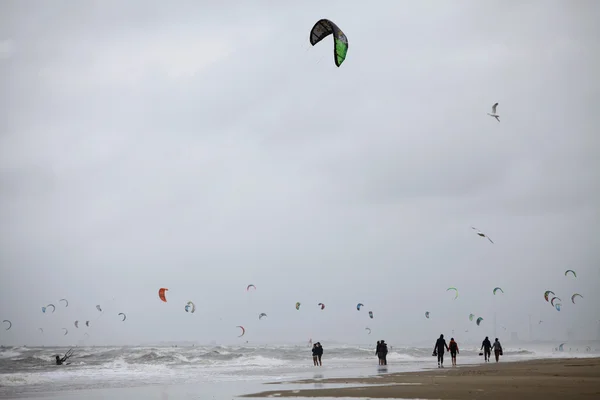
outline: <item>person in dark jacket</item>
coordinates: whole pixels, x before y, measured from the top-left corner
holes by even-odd
[[[449,345],[449,350],[451,354],[452,364],[452,366],[456,366],[457,365],[456,361],[456,357],[458,353],[459,355],[459,351],[457,343],[454,339],[455,338],[451,338]]]
[[[314,345],[313,343],[312,352],[313,362],[314,366],[318,366],[318,350],[316,342]]]
[[[387,366],[387,355],[388,351],[387,344],[384,340],[381,340],[380,343],[380,347],[381,365]]]
[[[381,346],[381,342],[379,341],[377,341],[376,352],[375,354],[377,355],[379,363],[379,365],[382,365],[382,360],[380,352]]]
[[[319,341],[315,344],[317,345],[317,349],[318,365],[321,366],[322,366],[322,362],[321,360],[323,353],[323,348]]]
[[[486,337],[482,343],[482,347],[481,348],[484,352],[484,354],[485,362],[489,362],[491,354],[491,349],[492,345],[488,337],[486,335]]]
[[[445,350],[449,350],[449,348],[445,341],[443,333],[442,335],[441,333],[440,338],[438,338],[434,347],[434,354],[436,354],[438,359],[438,368],[443,368],[443,358]]]

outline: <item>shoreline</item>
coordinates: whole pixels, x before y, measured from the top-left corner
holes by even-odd
[[[286,382],[273,382],[283,385],[289,384],[316,385],[314,389],[290,390],[286,389],[266,391],[239,396],[245,398],[273,397],[344,398],[411,398],[447,400],[481,398],[493,400],[520,399],[534,400],[567,399],[583,399],[600,398],[600,358],[566,358],[562,359],[542,359],[459,366],[413,372],[392,373],[378,376],[370,376],[346,378],[309,379]],[[322,388],[322,384],[351,384],[353,387],[333,388]]]

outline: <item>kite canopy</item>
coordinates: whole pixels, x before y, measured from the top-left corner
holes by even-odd
[[[429,319],[430,313],[431,312],[427,311],[425,313],[425,317]]]
[[[126,315],[124,313],[120,313],[117,315],[123,316],[122,322],[123,321],[127,320],[126,319]]]
[[[370,312],[368,313],[370,318],[373,319],[373,312],[372,311],[368,311]]]
[[[65,328],[61,328],[65,331],[64,335],[67,335],[68,334],[68,330]]]
[[[474,320],[472,319],[476,316],[475,315],[471,313],[469,316],[469,320],[472,321]]]
[[[561,311],[561,303],[556,303],[554,306],[557,311]]]
[[[322,303],[318,303],[318,306],[322,309],[320,310],[324,310],[325,306],[326,305]]]
[[[263,318],[263,317],[267,317],[267,314],[266,313],[263,313],[259,314],[259,320]]]
[[[86,321],[85,323],[88,328],[90,325],[89,326],[90,322],[91,321]]]
[[[96,309],[100,312],[102,312],[102,309],[100,305],[96,305]]]
[[[495,296],[497,291],[501,291],[503,294],[504,292],[500,287],[496,287],[493,291],[493,293]]]
[[[256,289],[255,285],[251,284],[248,285],[246,290],[248,291],[251,289],[249,288],[254,288],[256,291]]]
[[[555,293],[549,290],[544,293],[544,297],[547,302],[549,301],[549,294],[555,295]]]
[[[49,304],[45,307],[42,307],[42,312],[44,312],[45,313],[48,308],[52,307],[52,313],[56,312],[55,311],[55,307],[56,308],[53,304]]]
[[[455,298],[453,299],[457,299],[458,297],[458,291],[455,287],[451,287],[447,289],[447,291],[454,290],[455,292]]]
[[[79,321],[77,320],[75,322],[74,320],[74,325],[77,329],[78,327]]]
[[[367,327],[364,329],[368,331],[368,334],[371,334],[371,329],[368,327]]]
[[[244,336],[245,332],[245,328],[242,326],[237,326],[238,329],[239,327],[242,331],[242,334],[237,337],[241,337]]]
[[[66,302],[65,303],[65,307],[68,307],[69,304],[67,299],[60,299],[59,302],[62,301]]]
[[[10,330],[12,326],[12,322],[8,320],[3,320],[3,323],[8,323],[8,328],[6,328],[6,330]]]
[[[563,301],[561,299],[557,297],[553,297],[550,302],[552,306],[555,306],[554,301],[558,299],[559,301]]]
[[[356,308],[359,312],[361,310],[359,309],[365,305],[361,303],[358,303],[356,307]]]
[[[575,277],[577,277],[575,271],[571,270],[566,270],[564,274],[566,275],[564,276],[567,276],[569,272]]]
[[[43,328],[39,328],[40,332],[43,333],[44,333]]]
[[[583,296],[577,293],[575,293],[571,298],[573,304],[575,304],[575,297],[578,296],[582,298],[583,298]]]
[[[165,294],[165,292],[169,289],[165,288],[160,288],[158,292],[159,297],[163,302],[167,302],[167,300]]]
[[[563,343],[559,345],[559,351],[564,351],[563,346],[567,343]]]
[[[329,35],[333,35],[334,45],[334,62],[338,68],[345,60],[348,49],[348,40],[346,36],[336,24],[329,20],[325,19],[320,19],[313,27],[310,33],[310,43],[314,46]]]
[[[296,302],[296,306],[295,304],[296,310],[299,310],[301,305],[301,304],[300,302]]]
[[[195,304],[191,301],[188,301],[185,307],[185,311],[188,312],[194,313],[196,309],[196,308]]]
[[[481,318],[480,316],[479,318],[477,318],[476,323],[479,327],[480,324],[483,320],[482,316]]]

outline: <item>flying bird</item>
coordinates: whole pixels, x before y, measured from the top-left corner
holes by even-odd
[[[477,235],[481,236],[479,237],[484,237],[488,239],[492,244],[494,243],[491,238],[482,232],[478,229],[474,227],[471,228],[476,231]]]
[[[499,117],[496,110],[497,110],[498,103],[495,103],[492,107],[492,113],[488,113],[488,115],[493,117],[496,118],[497,121],[500,122]]]

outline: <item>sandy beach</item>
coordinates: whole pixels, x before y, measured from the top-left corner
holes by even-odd
[[[491,363],[486,365],[468,366],[407,373],[391,374],[375,377],[330,379],[297,381],[292,383],[314,384],[343,383],[365,385],[359,387],[294,390],[271,390],[243,396],[244,397],[329,397],[333,398],[346,397],[358,398],[453,399],[492,399],[505,400],[526,399],[530,400],[571,399],[600,399],[600,358],[578,359],[553,359],[518,362]]]

